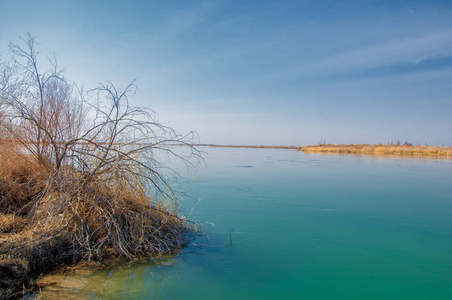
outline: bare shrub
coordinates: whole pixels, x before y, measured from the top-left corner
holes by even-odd
[[[177,214],[177,196],[165,175],[165,168],[156,158],[156,150],[181,158],[187,165],[192,165],[192,161],[176,154],[173,150],[175,145],[186,145],[195,161],[202,158],[192,144],[195,134],[180,135],[171,128],[158,122],[155,112],[149,109],[130,105],[129,98],[135,87],[133,82],[124,89],[117,89],[110,81],[100,85],[95,89],[85,92],[69,81],[57,70],[56,60],[51,60],[52,68],[44,73],[39,72],[35,38],[29,35],[22,42],[24,46],[10,44],[11,60],[2,63],[0,76],[1,134],[0,143],[10,150],[1,153],[0,190],[1,195],[0,214],[21,215],[24,230],[6,240],[0,240],[0,253],[7,253],[11,257],[26,257],[35,271],[65,260],[98,259],[110,255],[132,258],[151,253],[166,253],[181,248],[187,241],[187,234],[195,228],[189,222]]]

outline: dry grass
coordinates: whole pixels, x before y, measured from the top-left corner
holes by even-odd
[[[22,215],[27,214],[30,208],[29,204],[35,196],[41,192],[44,188],[45,169],[37,163],[33,156],[21,154],[21,149],[12,143],[0,142],[0,212],[4,214],[12,213],[16,215]]]
[[[86,174],[69,167],[50,172],[39,164],[33,156],[22,154],[19,148],[3,143],[0,147],[0,253],[0,283],[1,287],[0,300],[20,296],[32,287],[32,281],[39,273],[48,271],[63,264],[70,264],[80,261],[100,260],[107,257],[124,257],[131,259],[157,254],[169,253],[177,250],[186,245],[191,232],[196,229],[190,223],[176,214],[177,204],[174,199],[157,199],[141,177],[121,176],[99,176],[95,178],[87,178]],[[21,280],[20,284],[10,283],[15,280]]]
[[[431,156],[448,158],[452,156],[452,148],[448,147],[424,146],[413,146],[407,143],[404,145],[389,145],[377,144],[371,145],[367,144],[347,145],[339,145],[329,144],[308,146],[301,148],[301,151],[309,153],[328,153],[361,154],[386,155],[395,155],[418,156]]]

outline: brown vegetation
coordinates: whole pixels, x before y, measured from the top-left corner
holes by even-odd
[[[168,145],[187,145],[192,151],[192,156],[199,157],[199,152],[185,141],[192,135],[181,136],[171,129],[157,122],[154,113],[148,109],[130,106],[128,100],[133,83],[124,90],[118,90],[110,83],[103,84],[89,93],[83,93],[65,79],[56,69],[43,73],[38,72],[37,55],[34,38],[23,39],[25,50],[16,45],[9,45],[14,60],[0,65],[0,298],[5,299],[22,296],[33,287],[33,279],[40,274],[67,263],[71,264],[83,260],[88,262],[109,257],[123,257],[130,259],[156,254],[168,253],[184,247],[195,227],[178,214],[178,200],[155,156],[155,150],[176,155]]]
[[[303,147],[299,150],[309,153],[332,153],[355,154],[391,155],[423,156],[431,156],[449,158],[447,157],[452,157],[452,148],[448,147],[424,146],[415,146],[409,143],[402,144],[398,143],[396,144],[390,144],[386,145],[380,144],[369,145],[369,144],[346,145],[322,144]]]

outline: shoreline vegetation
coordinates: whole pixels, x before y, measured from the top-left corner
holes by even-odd
[[[154,112],[148,108],[130,106],[128,96],[134,92],[134,82],[122,90],[107,82],[88,92],[80,90],[57,71],[55,62],[49,71],[40,73],[34,38],[29,35],[23,40],[24,47],[10,43],[11,61],[0,61],[0,291],[0,299],[14,299],[24,297],[42,288],[36,281],[45,273],[83,262],[94,266],[121,259],[133,260],[177,252],[187,245],[193,235],[198,233],[198,227],[180,215],[178,195],[171,186],[171,178],[178,175],[155,159],[155,151],[180,159],[189,167],[202,160],[200,152],[192,145],[195,134],[180,135],[171,128],[159,123]],[[191,151],[188,158],[179,156],[174,151],[173,145],[186,145]]]
[[[298,150],[307,153],[328,153],[351,154],[387,155],[412,156],[420,157],[418,156],[445,158],[452,158],[452,147],[436,146],[429,146],[413,145],[409,143],[399,144],[401,143],[377,144],[341,144],[337,145],[333,144],[324,144],[322,143],[318,145],[300,146],[276,146],[254,145],[217,145],[209,144],[203,146],[233,148],[246,148],[269,149],[289,149]]]
[[[347,145],[341,144],[340,145],[328,144],[317,145],[302,147],[300,150],[307,153],[329,153],[352,154],[390,155],[411,156],[422,156],[444,158],[452,158],[452,148],[450,147],[428,146],[414,145],[407,143],[403,144],[372,144],[374,145],[366,144]]]

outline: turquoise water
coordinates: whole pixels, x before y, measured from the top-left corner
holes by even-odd
[[[204,148],[206,164],[195,173],[180,169],[184,178],[178,187],[186,192],[182,208],[185,214],[202,225],[206,235],[197,238],[177,256],[144,263],[129,263],[89,274],[65,277],[65,288],[49,290],[48,298],[60,296],[67,291],[73,298],[174,299],[447,299],[452,299],[452,160],[388,157],[306,154],[293,150],[214,148]]]

